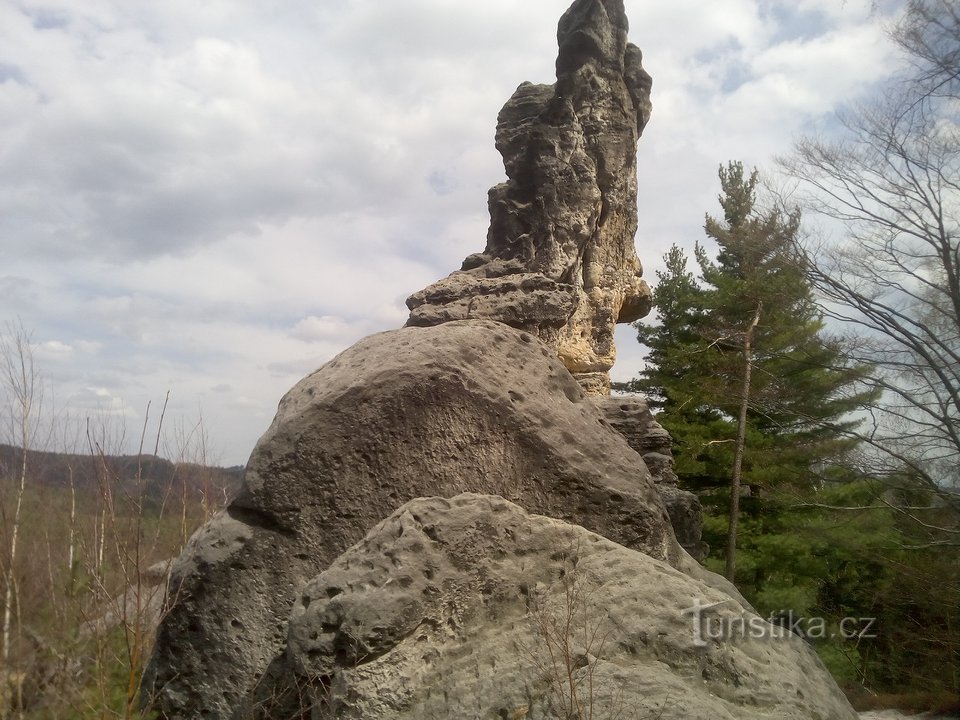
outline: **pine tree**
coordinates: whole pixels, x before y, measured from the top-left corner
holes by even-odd
[[[711,259],[706,248],[698,242],[695,253],[700,278],[687,271],[687,258],[676,245],[665,255],[666,270],[659,274],[654,296],[660,322],[657,326],[638,326],[639,341],[647,346],[646,368],[628,388],[646,393],[659,411],[658,419],[674,437],[678,476],[692,489],[730,488],[738,445],[738,418],[743,408],[742,481],[749,490],[743,511],[751,513],[763,512],[761,494],[774,487],[810,488],[819,484],[836,459],[852,448],[852,442],[841,437],[836,429],[852,421],[843,419],[867,398],[858,383],[868,368],[843,366],[841,346],[827,337],[799,256],[794,252],[800,214],[757,208],[757,172],[745,174],[742,164],[733,162],[720,169],[722,220],[707,215],[704,231],[718,245],[717,259]],[[730,520],[734,530],[740,508],[734,507]]]

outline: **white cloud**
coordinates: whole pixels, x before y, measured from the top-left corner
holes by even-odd
[[[342,318],[325,315],[320,317],[312,315],[299,320],[291,331],[292,336],[305,342],[309,343],[321,341],[341,336],[347,331],[348,325]]]
[[[83,387],[78,389],[70,395],[67,401],[73,410],[101,416],[127,416],[134,418],[133,414],[125,404],[123,398],[116,395],[109,389],[104,387]]]
[[[171,389],[170,413],[202,418],[225,462],[242,462],[269,421],[282,394],[300,376],[366,334],[403,325],[405,296],[458,267],[463,257],[484,247],[487,189],[504,176],[493,142],[497,111],[521,80],[552,81],[556,23],[568,0],[494,1],[427,0],[385,4],[371,0],[238,4],[225,1],[134,3],[118,0],[20,0],[0,5],[0,244],[0,291],[6,312],[33,330],[46,377],[78,406],[134,418]],[[693,0],[626,0],[632,35],[654,77],[654,114],[640,145],[640,254],[650,279],[671,242],[690,245],[702,235],[703,213],[715,210],[717,165],[732,158],[759,165],[788,148],[792,137],[884,75],[893,64],[881,28],[889,4],[871,1]],[[640,361],[631,329],[621,331],[617,376],[632,375]]]

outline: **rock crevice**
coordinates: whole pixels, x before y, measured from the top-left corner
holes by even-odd
[[[628,443],[643,459],[669,515],[674,533],[681,546],[697,560],[703,562],[710,548],[702,540],[703,514],[701,503],[696,495],[679,487],[679,480],[673,469],[672,439],[669,434],[655,419],[644,396],[637,394],[591,397],[590,401],[595,405],[614,429],[624,436]]]

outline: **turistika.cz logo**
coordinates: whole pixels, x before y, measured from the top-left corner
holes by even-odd
[[[766,618],[742,612],[738,615],[722,615],[714,611],[730,601],[725,600],[703,605],[697,597],[691,607],[682,610],[682,615],[691,617],[694,646],[705,647],[713,641],[723,641],[739,638],[784,638],[792,634],[811,640],[840,637],[846,640],[856,641],[875,638],[876,617],[844,617],[832,628],[823,617],[807,617],[796,615],[791,611],[783,611]]]

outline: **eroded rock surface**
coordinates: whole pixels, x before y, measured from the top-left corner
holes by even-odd
[[[528,718],[566,720],[571,699],[582,703],[584,717],[656,717],[665,720],[751,720],[755,718],[854,720],[855,714],[810,646],[788,631],[769,625],[723,592],[708,587],[663,562],[568,523],[528,513],[500,497],[466,494],[449,499],[421,498],[403,506],[307,584],[292,610],[285,667],[268,697],[288,699],[284,708],[262,705],[266,717],[308,706],[316,719]],[[577,688],[570,690],[564,646]],[[711,606],[698,620],[690,607]],[[711,630],[701,636],[695,628],[709,621]]]
[[[698,497],[693,493],[680,488],[678,478],[673,469],[672,441],[669,434],[655,419],[644,396],[636,394],[609,396],[593,396],[588,398],[601,412],[607,420],[627,441],[630,446],[643,457],[645,463],[651,474],[658,492],[667,509],[677,540],[696,559],[702,562],[709,550],[708,545],[702,541],[703,509]]]
[[[276,418],[251,455],[239,496],[194,536],[172,570],[171,593],[176,602],[162,622],[146,681],[148,694],[158,695],[158,707],[169,717],[229,718],[249,704],[251,690],[285,646],[288,616],[302,585],[403,503],[419,496],[451,496],[465,491],[498,494],[530,510],[574,523],[718,584],[726,583],[700,568],[676,542],[665,507],[639,454],[606,422],[550,348],[530,334],[490,321],[459,321],[426,328],[413,327],[367,337],[300,382],[282,399]]]
[[[634,246],[637,218],[636,145],[650,114],[650,76],[643,70],[639,48],[627,42],[628,25],[621,0],[577,0],[561,18],[558,30],[557,83],[550,85],[521,84],[499,113],[495,145],[502,155],[508,180],[490,189],[488,201],[491,219],[485,252],[469,256],[460,270],[408,298],[409,325],[424,326],[460,319],[488,317],[535,334],[552,348],[589,394],[609,394],[609,370],[615,359],[613,332],[617,322],[632,322],[649,313],[651,299]]]
[[[569,718],[546,651],[543,629],[582,596],[589,617],[602,621],[601,643],[568,638],[572,675],[594,680],[594,716],[685,718],[797,718],[847,720],[854,715],[810,648],[791,635],[756,638],[740,633],[696,642],[690,606],[711,605],[714,617],[734,620],[755,617],[731,584],[700,567],[678,542],[671,523],[684,527],[673,499],[668,443],[639,401],[609,407],[586,397],[608,393],[615,323],[635,320],[649,311],[650,299],[632,243],[636,225],[636,144],[650,111],[650,78],[642,69],[639,49],[626,42],[627,24],[621,0],[576,0],[560,21],[556,85],[522,84],[501,111],[496,137],[509,180],[489,191],[491,223],[485,252],[466,258],[462,270],[410,297],[408,327],[364,339],[297,384],[281,401],[277,416],[252,453],[237,497],[193,536],[171,570],[167,603],[141,693],[161,718],[223,720],[254,718]]]

